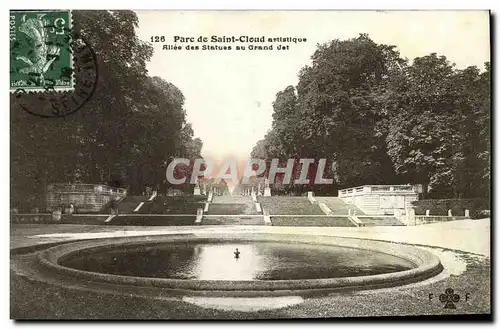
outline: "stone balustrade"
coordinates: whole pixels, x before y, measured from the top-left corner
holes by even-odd
[[[366,185],[340,190],[339,191],[339,198],[346,203],[355,205],[365,213],[371,215],[393,215],[398,210],[403,210],[410,206],[412,202],[418,200],[418,190],[417,186],[407,185]]]
[[[406,193],[404,192],[413,193],[417,193],[416,187],[411,185],[366,185],[362,186],[340,190],[339,191],[339,197],[343,197],[356,195],[373,194],[377,194],[386,193],[390,194],[395,193]]]
[[[72,203],[78,212],[98,212],[108,203],[112,200],[120,200],[127,195],[127,190],[123,188],[112,187],[110,186],[98,184],[51,184],[47,187],[46,198],[46,211],[52,211],[62,205],[67,206]]]

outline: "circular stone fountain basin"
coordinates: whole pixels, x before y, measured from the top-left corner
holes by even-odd
[[[136,287],[153,287],[178,291],[188,294],[204,294],[221,291],[226,295],[238,295],[248,291],[261,296],[271,292],[284,295],[310,291],[360,290],[396,286],[426,279],[439,273],[442,269],[439,259],[430,252],[414,247],[393,243],[347,238],[303,235],[251,234],[238,234],[225,237],[210,235],[197,236],[191,235],[144,236],[140,237],[90,240],[65,244],[47,249],[38,255],[38,261],[44,268],[70,278],[84,281]],[[233,252],[237,247],[241,257],[235,258]]]
[[[293,280],[353,277],[398,272],[414,268],[415,264],[403,258],[370,250],[358,249],[329,245],[316,245],[312,244],[257,241],[253,242],[187,242],[177,242],[161,245],[126,246],[111,250],[85,250],[59,261],[60,265],[80,270],[116,275],[178,279],[213,280]],[[240,253],[238,258],[233,255],[236,248]]]

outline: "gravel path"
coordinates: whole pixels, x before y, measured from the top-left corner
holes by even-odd
[[[483,219],[479,220],[463,220],[414,226],[348,227],[283,227],[261,226],[217,226],[213,227],[193,226],[161,226],[151,227],[129,226],[100,226],[57,224],[11,224],[11,249],[36,244],[64,241],[87,238],[99,238],[106,237],[157,234],[164,234],[218,232],[228,233],[235,232],[249,232],[291,234],[308,234],[340,236],[389,241],[429,246],[434,246],[449,249],[459,250],[490,257],[490,219]]]
[[[468,220],[409,227],[367,227],[363,228],[218,226],[214,227],[119,227],[64,225],[33,225],[17,224],[11,226],[11,248],[30,246],[40,244],[100,237],[187,233],[201,235],[208,233],[257,232],[343,236],[414,244],[438,254],[445,269],[443,273],[426,281],[400,287],[350,293],[338,293],[311,298],[291,297],[278,300],[252,300],[196,298],[168,298],[158,300],[91,291],[81,291],[34,282],[16,272],[11,265],[11,318],[20,319],[258,319],[379,316],[490,314],[490,220]],[[448,287],[461,297],[455,309],[444,308],[444,304],[439,301],[439,295],[444,293]]]

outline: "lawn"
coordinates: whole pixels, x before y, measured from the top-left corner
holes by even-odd
[[[196,215],[197,209],[204,207],[205,196],[181,196],[177,197],[163,196],[158,196],[152,201],[144,204],[139,211],[139,213],[158,214],[191,214]]]
[[[273,226],[319,226],[352,227],[354,226],[347,217],[335,217],[331,216],[317,217],[288,217],[272,216],[271,221]]]
[[[259,197],[257,202],[260,202],[263,209],[269,210],[270,214],[281,215],[324,215],[323,211],[321,210],[319,206],[315,204],[311,204],[306,197],[289,197],[280,196],[276,197]]]
[[[194,225],[196,218],[196,214],[191,216],[119,216],[112,219],[107,225],[115,225],[138,226],[187,226]]]

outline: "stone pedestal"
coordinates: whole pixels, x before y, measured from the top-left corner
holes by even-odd
[[[407,217],[407,223],[406,221],[407,226],[415,226],[417,223],[416,224],[415,208],[411,207],[408,207],[406,211]]]
[[[312,191],[308,191],[307,193],[307,197],[311,204],[315,204],[316,203],[316,199],[314,197],[314,193]]]
[[[266,187],[264,190],[264,196],[271,196],[271,191],[269,187]]]
[[[254,202],[256,210],[258,213],[262,213],[262,209],[260,203],[255,202],[255,204]]]
[[[201,223],[203,216],[203,210],[202,208],[198,208],[197,210],[197,214],[195,224],[201,224]]]
[[[272,225],[271,219],[270,218],[270,214],[268,209],[262,209],[263,211],[263,218],[266,226],[267,225]]]
[[[195,187],[194,190],[193,196],[194,195],[201,195],[201,192],[199,187]]]

